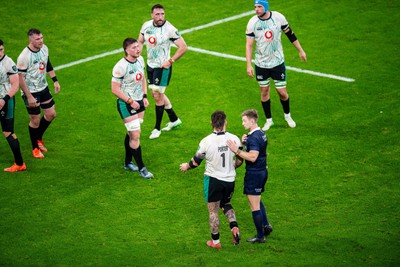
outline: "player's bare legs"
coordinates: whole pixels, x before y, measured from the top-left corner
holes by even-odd
[[[207,241],[207,245],[214,248],[219,248],[221,247],[220,242],[219,229],[220,223],[218,215],[220,203],[219,201],[217,202],[207,202],[207,206],[209,211],[209,221],[211,234],[212,240]]]

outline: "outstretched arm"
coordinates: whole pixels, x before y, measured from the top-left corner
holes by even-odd
[[[187,163],[184,163],[180,164],[180,170],[184,172],[188,171],[189,169],[193,169],[199,166],[204,158],[203,155],[197,152],[195,156]]]

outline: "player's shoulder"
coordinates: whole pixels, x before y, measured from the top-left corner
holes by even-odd
[[[5,64],[14,65],[15,65],[15,63],[12,58],[11,58],[7,55],[6,54],[2,60]]]
[[[48,48],[44,43],[42,47],[40,50],[43,52],[48,54],[49,49]]]
[[[168,27],[174,27],[172,23],[168,20],[166,20],[163,26]]]
[[[149,27],[153,27],[153,20],[149,20],[145,22],[144,22],[140,31],[142,34],[147,30],[145,29],[151,28]]]
[[[114,69],[124,69],[129,62],[123,57],[124,58],[122,58],[115,64]]]
[[[19,56],[20,57],[25,55],[31,53],[31,50],[26,46],[21,52]]]
[[[226,132],[225,134],[228,139],[233,139],[240,140],[239,137],[234,134],[230,133],[231,132]]]
[[[216,135],[217,134],[211,133],[201,139],[200,144],[200,146],[208,144]]]
[[[144,60],[143,56],[139,56],[137,60],[141,63],[139,64],[144,64]]]
[[[277,11],[271,11],[271,16],[272,18],[285,19],[285,16],[281,13]]]
[[[248,24],[253,24],[260,20],[258,16],[257,15],[253,15],[255,16],[252,16],[249,20]]]
[[[142,26],[142,30],[144,30],[145,29],[153,26],[153,20],[149,20],[149,21],[144,22]]]

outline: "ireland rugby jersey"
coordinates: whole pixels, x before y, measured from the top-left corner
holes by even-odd
[[[160,68],[163,62],[167,61],[170,57],[170,47],[172,43],[181,38],[181,36],[176,28],[166,20],[162,26],[155,26],[153,23],[153,19],[144,23],[140,31],[144,38],[147,49],[147,64],[152,68]]]
[[[8,91],[11,87],[10,81],[9,80],[9,76],[18,73],[17,68],[13,60],[6,55],[4,55],[0,60],[0,99],[4,97],[8,92]]]
[[[206,159],[205,175],[216,178],[216,179],[228,182],[233,182],[235,179],[236,173],[234,165],[235,159],[234,160],[235,154],[229,148],[226,144],[227,140],[231,140],[235,142],[239,145],[241,144],[239,138],[236,136],[227,132],[223,133],[213,133],[202,139],[199,146],[196,156],[202,155],[202,157]]]
[[[251,18],[248,23],[246,30],[246,34],[247,38],[254,38],[256,42],[255,61],[255,65],[262,68],[272,68],[281,64],[284,62],[284,57],[281,39],[281,33],[286,30],[289,26],[287,21],[285,17],[279,12],[273,11],[268,19],[262,20],[256,15]]]
[[[135,62],[131,62],[124,58],[123,58],[114,66],[112,74],[112,81],[114,81],[121,84],[121,89],[123,93],[136,101],[143,99],[143,79],[145,78],[144,73],[144,60],[141,55]]]
[[[48,49],[46,45],[42,45],[44,46],[35,52],[28,47],[25,48],[19,56],[17,62],[18,69],[19,73],[22,73],[26,74],[25,79],[28,88],[31,93],[39,92],[45,89],[48,85],[46,78],[47,70],[47,64],[49,56]]]

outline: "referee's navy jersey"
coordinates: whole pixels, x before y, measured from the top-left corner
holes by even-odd
[[[258,128],[252,132],[248,134],[247,139],[245,143],[246,147],[246,151],[248,152],[252,150],[255,150],[259,152],[259,154],[255,162],[251,162],[246,160],[246,170],[251,171],[261,171],[266,169],[267,167],[267,163],[266,159],[267,155],[266,152],[267,144],[268,142],[266,134]]]

